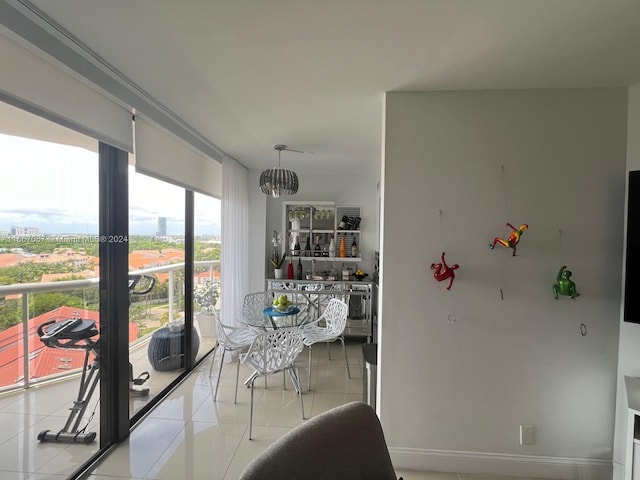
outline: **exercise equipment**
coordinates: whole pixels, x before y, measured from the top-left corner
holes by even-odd
[[[86,432],[86,426],[80,429],[80,424],[98,383],[100,364],[100,345],[99,332],[93,320],[83,319],[78,314],[74,314],[72,318],[61,320],[51,320],[40,325],[37,330],[40,339],[46,347],[61,349],[84,350],[85,354],[78,393],[64,427],[59,431],[44,430],[39,433],[37,438],[41,442],[83,443],[88,444],[93,442],[96,436],[96,432]],[[144,275],[129,275],[128,287],[131,301],[131,295],[139,295],[149,293],[155,284],[155,277]],[[148,388],[136,388],[145,383],[149,378],[149,372],[144,372],[137,377],[133,379],[133,367],[129,362],[129,389],[130,395],[139,396],[146,396],[150,393]],[[89,365],[91,354],[94,358]]]
[[[148,275],[129,275],[128,285],[130,305],[132,295],[143,295],[149,293],[153,288],[155,284],[155,277]],[[149,388],[136,388],[145,384],[149,379],[151,375],[147,372],[143,372],[135,378],[133,376],[133,367],[131,363],[129,363],[129,393],[133,396],[146,397],[149,393]]]
[[[86,432],[86,427],[79,429],[80,423],[99,380],[99,340],[91,338],[100,335],[93,320],[84,320],[78,317],[58,321],[52,320],[40,325],[37,330],[40,339],[47,347],[63,349],[81,349],[85,351],[84,362],[77,399],[73,403],[69,416],[62,430],[57,432],[46,430],[39,433],[37,439],[42,442],[51,441],[69,443],[83,443],[88,444],[93,442],[96,436],[96,432]],[[88,364],[91,353],[95,356],[90,366]]]

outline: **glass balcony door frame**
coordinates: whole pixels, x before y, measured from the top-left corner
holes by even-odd
[[[129,220],[128,183],[128,153],[106,144],[99,143],[99,186],[100,292],[101,338],[100,399],[100,451],[69,477],[81,478],[94,468],[112,446],[125,440],[129,435],[131,427],[140,419],[194,368],[196,362],[192,361],[193,340],[192,336],[193,314],[194,230],[194,192],[185,190],[185,366],[185,370],[156,398],[129,419],[129,368],[128,335],[129,295],[127,285],[129,267],[128,262],[128,241],[119,241],[128,237]]]
[[[101,326],[100,337],[100,445],[102,449],[113,443],[119,443],[127,438],[130,428],[128,410],[128,384],[129,378],[128,329],[129,301],[127,284],[128,278],[128,239],[129,202],[128,197],[128,154],[110,145],[99,143],[99,195],[100,281],[99,285]]]

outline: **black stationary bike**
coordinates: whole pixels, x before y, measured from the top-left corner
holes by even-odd
[[[44,345],[51,348],[66,349],[79,349],[85,351],[83,368],[77,397],[70,409],[70,413],[64,427],[58,432],[47,430],[41,431],[38,435],[38,440],[42,442],[47,441],[69,443],[92,443],[96,436],[96,432],[86,432],[87,425],[80,429],[80,424],[99,380],[100,356],[100,341],[98,337],[99,333],[93,320],[81,319],[77,314],[72,318],[58,321],[52,320],[39,326],[37,332]],[[128,287],[130,295],[142,295],[150,292],[155,284],[155,277],[146,275],[129,275]],[[149,372],[144,372],[134,379],[132,366],[129,362],[129,389],[130,395],[143,397],[149,394],[149,388],[137,388],[144,384],[149,378]],[[94,355],[93,360],[89,366],[90,354]]]
[[[130,275],[128,281],[129,299],[131,305],[131,295],[143,295],[149,293],[154,287],[156,279],[150,275]],[[149,393],[149,388],[135,388],[142,385],[143,385],[149,380],[150,376],[148,372],[143,372],[135,378],[133,376],[133,368],[131,363],[129,363],[129,392],[131,396],[146,397]]]

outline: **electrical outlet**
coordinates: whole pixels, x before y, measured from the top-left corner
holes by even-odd
[[[535,443],[534,434],[534,425],[520,425],[520,445],[531,445]]]

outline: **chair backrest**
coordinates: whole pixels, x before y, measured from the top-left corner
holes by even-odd
[[[218,312],[214,310],[214,318],[217,338],[219,342],[224,344],[227,340],[227,335],[219,313]]]
[[[274,373],[284,369],[292,364],[303,349],[302,333],[299,328],[282,328],[258,334],[252,343],[243,360],[243,363],[251,367],[259,373],[264,374]]]
[[[348,305],[344,302],[333,297],[328,304],[320,318],[320,319],[324,319],[326,326],[326,332],[327,336],[338,336],[342,334],[345,328],[348,314]]]
[[[246,294],[243,300],[242,315],[248,324],[253,325],[260,325],[264,318],[263,309],[271,305],[272,300],[272,295],[268,292],[264,292],[258,292]]]
[[[338,479],[347,480],[397,480],[381,426],[375,411],[367,404],[360,402],[353,402],[335,408],[309,419],[283,436],[251,461],[240,476],[240,480],[298,479],[313,480]]]

